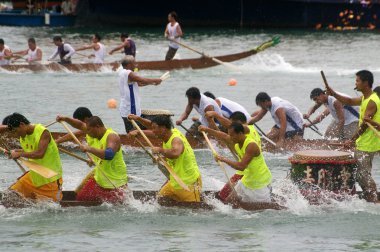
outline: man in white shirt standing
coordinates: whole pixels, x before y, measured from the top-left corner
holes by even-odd
[[[165,60],[172,60],[174,57],[179,47],[179,45],[173,41],[181,42],[180,41],[180,37],[184,36],[183,35],[182,29],[177,21],[177,13],[173,11],[168,14],[168,20],[169,22],[166,27],[164,35],[170,40],[169,44],[169,48],[166,55]]]
[[[61,36],[56,36],[53,38],[53,42],[57,47],[57,48],[54,53],[50,56],[48,60],[50,61],[57,57],[59,54],[60,60],[59,64],[71,64],[71,56],[75,54],[75,50],[74,49],[70,44],[66,43],[63,42]]]
[[[126,132],[133,130],[133,126],[131,122],[127,118],[129,114],[133,114],[141,117],[141,102],[139,92],[139,86],[158,85],[163,81],[159,78],[147,78],[141,77],[134,73],[133,70],[135,68],[133,56],[126,56],[124,60],[121,63],[123,69],[119,71],[119,76],[120,102],[120,114],[123,119],[125,127]]]
[[[304,131],[303,128],[303,118],[301,113],[298,108],[289,102],[278,97],[270,97],[266,92],[260,92],[256,97],[256,104],[262,109],[253,113],[254,117],[247,124],[252,124],[261,120],[265,115],[269,111],[271,115],[275,122],[275,125],[267,135],[271,139],[276,142],[277,147],[280,148],[284,146],[285,139],[302,139]]]

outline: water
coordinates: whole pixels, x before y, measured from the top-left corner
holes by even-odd
[[[354,198],[344,202],[332,202],[319,206],[310,206],[300,195],[294,186],[285,179],[290,166],[287,159],[292,153],[277,154],[263,153],[273,174],[275,191],[285,197],[288,210],[252,212],[233,209],[209,198],[209,203],[216,207],[213,211],[170,208],[161,207],[154,202],[144,204],[135,200],[127,206],[110,206],[106,204],[91,208],[61,208],[53,204],[47,204],[25,209],[6,209],[0,206],[0,251],[28,251],[32,250],[57,251],[113,251],[117,250],[174,251],[291,251],[297,249],[307,251],[331,250],[336,251],[375,251],[380,249],[379,225],[378,216],[380,207]],[[308,95],[313,88],[323,86],[319,71],[324,70],[330,84],[333,88],[353,96],[358,95],[353,91],[355,71],[368,68],[375,73],[375,85],[379,77],[380,53],[377,46],[380,35],[376,32],[347,32],[343,33],[302,31],[225,30],[185,29],[186,37],[185,42],[212,55],[219,55],[242,51],[256,46],[274,36],[281,36],[282,43],[257,55],[235,63],[241,70],[237,71],[219,67],[195,71],[188,69],[172,71],[170,78],[159,86],[140,88],[144,108],[158,108],[171,110],[177,119],[186,106],[185,90],[193,86],[239,102],[250,111],[256,110],[255,97],[258,92],[265,91],[272,96],[279,96],[292,102],[304,112],[312,105]],[[118,112],[107,108],[106,103],[109,98],[118,99],[118,89],[117,74],[107,69],[98,73],[46,72],[42,73],[0,71],[0,86],[3,94],[0,104],[0,118],[16,111],[24,114],[34,123],[50,123],[58,114],[69,115],[79,106],[87,106],[109,126],[123,134],[123,124]],[[158,190],[165,179],[141,150],[125,147],[125,156],[130,177],[129,186],[135,190]],[[106,28],[92,29],[61,29],[39,28],[32,32],[47,58],[53,51],[51,40],[53,35],[62,34],[72,45],[79,46],[87,42],[93,31],[106,34],[104,42],[110,48],[118,44],[118,30]],[[147,29],[127,28],[137,42],[139,60],[163,59],[167,48],[160,29]],[[208,150],[197,150],[196,154],[202,175],[204,190],[219,190],[224,184],[225,178]],[[73,190],[89,170],[85,164],[63,154],[64,190]],[[13,50],[26,49],[26,39],[31,35],[30,28],[18,28],[0,27],[1,35]],[[0,179],[0,191],[4,190],[15,181],[20,174],[15,164],[4,157],[0,157],[1,174]],[[268,114],[258,125],[266,131],[274,124]],[[180,59],[199,56],[182,48],[178,52]],[[376,181],[380,183],[379,162],[376,156],[373,170]],[[140,71],[141,76],[158,77],[164,72],[158,71]],[[305,138],[319,138],[312,130],[306,130]],[[231,77],[237,80],[237,86],[231,87],[226,84]],[[326,119],[319,127],[323,132],[331,119]],[[119,55],[108,56],[108,61],[117,60]],[[53,125],[52,130],[65,130],[58,125]],[[83,58],[77,57],[76,62],[85,62]],[[227,155],[227,150],[217,150]],[[191,126],[189,119],[184,125]],[[232,169],[228,169],[229,174],[233,173]]]

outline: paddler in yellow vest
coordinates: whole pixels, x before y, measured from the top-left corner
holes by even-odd
[[[236,170],[244,172],[241,180],[237,182],[236,186],[234,188],[238,196],[228,198],[227,201],[244,208],[251,203],[262,202],[271,202],[271,193],[270,186],[272,179],[271,173],[265,162],[264,158],[260,149],[256,142],[244,132],[244,128],[241,123],[233,122],[228,129],[228,135],[235,144],[234,147],[239,159],[238,161],[234,161],[222,156],[216,155],[215,159],[225,163]]]
[[[243,125],[245,134],[253,139],[261,150],[261,141],[260,136],[256,130],[253,125],[248,125],[247,120],[245,114],[239,111],[232,113],[228,119],[224,117],[213,111],[206,112],[206,117],[215,119],[227,130],[233,122],[241,123]],[[226,202],[232,191],[230,184],[235,185],[243,176],[243,171],[237,170],[234,175],[230,179],[230,183],[226,183],[224,187],[219,191],[218,196],[221,201]],[[230,150],[237,154],[234,147],[235,143],[234,143],[229,135],[222,132],[211,129],[201,125],[198,129],[199,131],[203,131],[208,133],[218,139],[223,141],[229,146]]]
[[[125,199],[128,179],[126,165],[124,161],[121,146],[120,136],[110,128],[107,129],[100,118],[95,115],[87,120],[86,125],[86,134],[87,145],[81,145],[80,147],[82,151],[90,154],[95,163],[94,176],[90,178],[77,194],[77,201],[103,201],[113,203],[122,203]]]
[[[30,171],[26,173],[15,182],[10,188],[24,198],[38,200],[52,200],[56,202],[60,201],[62,198],[62,168],[58,149],[49,131],[42,124],[32,124],[22,115],[18,113],[14,113],[6,118],[6,122],[9,130],[13,131],[20,139],[20,144],[22,149],[11,150],[10,154],[13,159],[24,158],[28,159],[49,169],[57,173],[56,176],[49,178],[45,178],[33,171]]]
[[[377,123],[380,123],[380,102],[379,98],[375,92],[373,92],[372,88],[374,80],[373,75],[369,70],[362,70],[356,73],[356,85],[355,89],[362,92],[362,96],[353,98],[342,95],[336,92],[326,84],[328,94],[333,96],[344,104],[352,106],[360,106],[359,129],[353,136],[351,139],[345,142],[345,146],[349,147],[356,144],[355,157],[358,161],[358,167],[356,173],[356,179],[363,190],[363,195],[366,200],[370,202],[377,202],[377,189],[376,184],[372,176],[372,163],[375,153],[380,150],[380,140],[370,128],[364,122],[364,117],[368,120],[372,120]]]
[[[135,115],[129,115],[128,118],[138,121],[150,130],[145,130],[147,136],[155,136],[163,141],[162,147],[155,147],[152,149],[153,153],[163,155],[166,159],[168,163],[179,177],[190,189],[190,191],[185,191],[175,180],[173,176],[163,185],[158,194],[160,200],[170,199],[179,202],[200,202],[200,197],[202,185],[201,177],[195,155],[191,147],[186,138],[178,129],[174,128],[171,119],[166,116],[157,116],[150,121]],[[130,133],[133,137],[138,134],[135,130]]]

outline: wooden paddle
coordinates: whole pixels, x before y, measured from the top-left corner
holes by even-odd
[[[21,158],[17,159],[24,165],[30,169],[31,170],[37,173],[43,177],[46,178],[50,178],[55,176],[59,174],[56,172],[46,167],[31,161]],[[13,159],[18,165],[23,172],[25,173],[26,171],[22,166],[22,165],[18,163],[16,159]],[[0,151],[4,152],[5,153],[10,153],[7,150],[1,147],[0,146]]]
[[[68,155],[76,158],[82,161],[87,163],[87,165],[90,161],[91,163],[91,161],[84,158],[80,156],[65,149],[60,147],[58,147],[59,151],[60,151]]]
[[[50,123],[44,126],[47,128],[55,124],[56,123],[57,123],[56,119],[55,121],[53,121]]]
[[[310,122],[311,126],[311,127],[307,127],[312,130],[321,136],[323,136],[323,134],[316,128],[315,124],[314,124],[308,119],[306,119]],[[313,125],[315,127],[312,127]]]
[[[173,39],[168,39],[171,41],[177,44],[201,55],[204,57],[208,58],[217,63],[233,69],[235,70],[239,70],[239,68],[235,65],[231,63],[227,62],[224,62],[216,58],[210,56],[202,52],[191,47],[187,45],[177,41]]]
[[[328,84],[327,80],[323,71],[319,72],[321,73],[322,78],[324,82],[324,84],[327,90],[328,88]]]
[[[203,142],[200,138],[199,140],[199,137],[195,135],[191,132],[189,131],[191,130],[189,130],[184,126],[183,125],[182,123],[178,125],[181,127],[195,139],[200,143],[203,144]]]
[[[259,126],[255,123],[252,124],[258,129],[258,130],[261,134],[262,139],[263,138],[271,144],[276,147],[277,147],[276,143],[275,143],[270,139],[269,139],[260,127],[257,127]]]
[[[176,181],[184,190],[189,191],[190,191],[189,187],[183,182],[169,165],[166,161],[162,156],[158,155],[158,158],[162,163],[168,171],[173,177]],[[154,147],[153,145],[145,134],[133,119],[132,119],[130,120],[133,125],[138,131],[152,149]]]
[[[229,178],[226,170],[222,162],[218,160],[219,161],[217,161],[225,176],[228,182],[227,182],[236,195],[238,195],[237,194],[234,187],[231,182]],[[207,135],[203,130],[202,132],[203,136],[207,143],[214,156],[218,155],[211,143]]]
[[[306,119],[311,125],[313,127],[317,130],[319,130],[319,128],[313,123],[312,122],[309,118],[306,118]]]

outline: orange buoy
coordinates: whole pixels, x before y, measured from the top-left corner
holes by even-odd
[[[109,99],[107,102],[107,104],[108,108],[113,109],[117,108],[117,101],[114,99]]]
[[[231,78],[228,83],[229,86],[234,86],[238,83],[237,82],[235,79]]]

